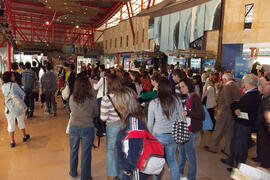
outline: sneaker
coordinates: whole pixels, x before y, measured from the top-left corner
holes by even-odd
[[[17,145],[16,144],[15,142],[11,142],[10,145],[11,148],[13,148]]]
[[[29,138],[30,140],[30,135],[28,134],[26,134],[24,138],[23,136],[23,142],[26,142]]]
[[[182,176],[181,178],[180,176],[180,180],[188,180],[187,177]]]

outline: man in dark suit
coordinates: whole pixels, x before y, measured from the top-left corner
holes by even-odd
[[[258,123],[257,142],[257,157],[251,159],[256,162],[261,162],[261,167],[268,168],[270,168],[270,153],[269,155],[270,149],[270,143],[269,145],[270,134],[267,129],[266,124],[267,126],[266,120],[265,118],[266,116],[268,118],[270,103],[270,82],[265,82],[262,88],[262,94],[263,94],[261,103],[259,109],[258,116],[258,120],[257,125]],[[264,113],[265,111],[265,117],[264,117]]]
[[[254,74],[249,74],[243,77],[244,83],[246,91],[244,96],[241,97],[240,101],[233,102],[231,106],[234,115],[233,115],[235,120],[234,131],[232,139],[230,148],[231,148],[230,156],[226,159],[221,159],[222,162],[229,165],[233,167],[237,167],[239,163],[245,163],[248,156],[248,137],[252,127],[254,127],[258,113],[258,109],[261,101],[260,94],[257,87],[258,79]],[[228,170],[232,170],[229,167]]]

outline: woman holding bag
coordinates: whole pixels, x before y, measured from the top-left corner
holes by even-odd
[[[24,112],[22,112],[22,114],[18,116],[16,113],[6,107],[5,112],[6,117],[8,121],[8,131],[10,135],[11,140],[10,145],[11,148],[15,147],[16,143],[15,142],[14,136],[15,136],[16,120],[17,118],[17,123],[22,132],[23,136],[23,142],[26,142],[30,137],[30,135],[26,134],[24,118]],[[2,77],[3,81],[2,91],[5,97],[6,102],[7,101],[9,97],[10,94],[13,94],[23,100],[25,96],[25,95],[24,91],[21,89],[17,83],[13,83],[15,82],[15,77],[13,73],[11,72],[5,72]]]
[[[183,111],[183,107],[180,98],[173,94],[173,88],[171,82],[167,79],[162,78],[158,83],[157,98],[151,101],[149,105],[148,114],[148,128],[151,133],[161,142],[164,148],[165,156],[167,162],[170,170],[172,180],[179,180],[179,168],[178,164],[176,160],[176,152],[177,146],[172,135],[172,128],[174,121],[178,121],[178,118],[185,119],[181,113]],[[153,179],[156,179],[155,175]]]
[[[186,116],[188,129],[189,129],[189,141],[183,144],[179,144],[179,163],[180,175],[183,175],[185,166],[186,158],[188,161],[188,170],[187,179],[190,180],[195,180],[196,178],[196,173],[197,167],[196,162],[195,143],[195,139],[199,132],[202,128],[204,117],[205,119],[205,114],[202,106],[200,97],[196,94],[194,92],[194,85],[191,79],[186,78],[180,81],[180,87],[181,93],[187,95],[188,97],[184,107],[185,110],[181,113],[185,116]]]
[[[216,77],[212,76],[209,78],[208,85],[209,86],[207,86],[205,91],[202,96],[202,100],[204,105],[205,103],[208,113],[209,111],[209,114],[213,123],[213,129],[210,131],[213,131],[215,127],[215,123],[214,110],[216,106],[217,102],[216,104],[216,99],[215,82],[215,78]]]

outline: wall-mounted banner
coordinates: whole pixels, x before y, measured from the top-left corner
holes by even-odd
[[[254,63],[254,58],[248,57],[235,57],[235,62],[234,73],[234,77],[236,78],[240,78],[240,79],[246,74],[251,72],[253,61]]]
[[[172,60],[176,63],[179,63],[180,66],[185,66],[186,60],[187,59],[181,59],[183,58],[179,59],[181,58],[175,58]]]
[[[203,62],[203,68],[206,70],[210,69],[214,69],[215,68],[216,60],[217,59],[205,59]]]

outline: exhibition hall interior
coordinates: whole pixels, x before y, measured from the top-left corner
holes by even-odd
[[[176,180],[270,180],[270,12],[269,0],[93,0],[0,0],[0,180]]]

